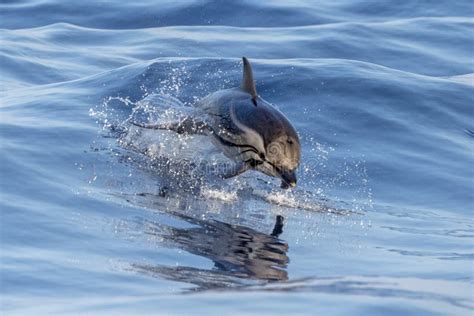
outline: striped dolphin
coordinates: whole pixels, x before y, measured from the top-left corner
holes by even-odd
[[[248,170],[254,169],[270,176],[281,178],[281,188],[295,187],[297,181],[296,170],[299,165],[301,155],[300,142],[297,132],[288,119],[278,110],[258,95],[251,66],[247,58],[243,57],[243,79],[240,87],[216,91],[199,101],[195,106],[207,114],[205,121],[198,121],[194,118],[188,118],[178,123],[165,126],[148,126],[138,125],[142,127],[173,130],[179,133],[199,133],[211,136],[214,144],[229,158],[235,162],[234,167],[227,170],[221,175],[225,178],[234,177]]]

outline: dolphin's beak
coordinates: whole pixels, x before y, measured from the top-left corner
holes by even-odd
[[[286,189],[290,187],[295,187],[297,183],[296,173],[293,171],[288,171],[280,174],[281,177],[283,181],[282,180],[281,188],[282,188]]]

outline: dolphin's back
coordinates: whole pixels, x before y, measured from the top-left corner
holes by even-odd
[[[269,144],[274,139],[289,132],[296,137],[296,132],[285,116],[279,111],[263,99],[259,98],[256,101],[257,105],[253,104],[251,95],[235,87],[234,89],[220,90],[208,96],[199,102],[197,106],[207,113],[209,118],[209,125],[220,135],[228,140],[238,144],[242,144],[246,141],[240,135],[244,132],[238,125],[239,123],[253,130],[262,137],[265,146]],[[235,120],[238,121],[237,125]]]

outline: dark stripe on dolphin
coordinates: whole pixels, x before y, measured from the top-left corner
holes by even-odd
[[[250,148],[244,151],[240,153],[242,153],[250,151],[254,152],[258,154],[259,153],[257,149],[254,146],[245,144],[236,144],[224,139],[218,135],[218,134],[213,131],[213,134],[220,143],[227,146],[231,147],[246,148]]]

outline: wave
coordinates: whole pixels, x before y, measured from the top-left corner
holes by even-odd
[[[5,54],[0,66],[8,75],[9,83],[14,80],[26,86],[79,78],[138,62],[145,62],[159,57],[172,59],[177,57],[194,58],[232,56],[239,59],[243,54],[252,57],[265,56],[265,59],[288,59],[292,58],[356,60],[413,73],[432,76],[452,76],[474,73],[474,63],[471,57],[470,35],[473,24],[469,18],[417,18],[393,22],[361,23],[346,23],[298,27],[257,28],[209,26],[180,26],[146,29],[124,30],[112,30],[94,29],[63,23],[25,30],[0,30]],[[18,68],[26,60],[43,76],[31,76],[26,72],[7,71]],[[188,47],[184,55],[179,48],[183,46]],[[70,52],[74,52],[74,61],[69,57]]]
[[[177,2],[171,1],[161,1],[159,5],[145,1],[109,5],[92,1],[85,1],[79,6],[75,4],[66,4],[58,0],[52,0],[45,2],[28,2],[22,5],[4,2],[0,6],[2,13],[1,28],[23,28],[51,24],[57,22],[64,22],[98,28],[132,29],[173,25],[206,25],[263,26],[267,27],[324,24],[344,21],[365,20],[374,21],[394,19],[412,18],[422,16],[442,17],[449,16],[474,16],[474,9],[469,1],[459,1],[452,3],[433,2],[428,0],[418,1],[404,1],[396,4],[381,3],[377,1],[371,1],[362,3],[345,1],[336,3],[314,2],[302,0],[294,1],[289,5],[283,1],[275,1],[263,4],[247,1],[224,4],[221,0],[212,0],[202,1],[190,0]],[[36,19],[16,19],[17,15],[31,17],[33,13]],[[72,13],[81,11],[89,14],[79,15]]]

